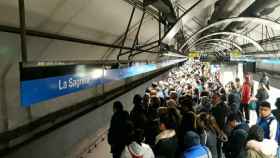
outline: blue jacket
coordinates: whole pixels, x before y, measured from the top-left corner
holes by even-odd
[[[258,124],[264,131],[264,138],[269,139],[274,139],[276,136],[277,130],[277,125],[276,126],[276,127],[273,125],[277,124],[277,123],[277,121],[275,117],[274,117],[272,113],[271,115],[265,118],[259,118],[257,122],[257,126]],[[274,131],[270,131],[271,127],[273,127],[271,128],[275,130]],[[269,137],[273,136],[272,137],[272,138]]]
[[[212,158],[211,152],[209,152],[208,148],[205,146],[201,146],[203,145],[199,144],[185,150],[183,154],[183,157],[181,158]]]

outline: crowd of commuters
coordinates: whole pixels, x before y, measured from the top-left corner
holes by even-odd
[[[210,73],[209,66],[198,62],[189,62],[181,66],[170,71],[166,79],[154,83],[148,87],[143,95],[138,94],[134,96],[133,101],[134,106],[130,113],[124,110],[122,103],[118,101],[114,103],[113,107],[114,113],[112,117],[108,135],[108,141],[111,146],[111,152],[114,158],[225,158],[271,158],[277,156],[278,148],[278,119],[280,115],[280,97],[276,102],[277,109],[272,111],[270,103],[266,101],[268,99],[269,83],[269,78],[264,74],[261,80],[256,94],[254,96],[253,84],[251,75],[246,74],[242,84],[238,77],[224,86],[220,80],[220,72]],[[249,127],[250,117],[249,109],[251,102],[255,102],[258,119],[255,126]]]

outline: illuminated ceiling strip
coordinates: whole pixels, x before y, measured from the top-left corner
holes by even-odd
[[[219,21],[209,25],[201,29],[195,33],[183,44],[179,50],[181,51],[190,41],[192,39],[203,32],[209,29],[214,27],[225,23],[238,22],[251,22],[260,24],[269,26],[270,27],[274,29],[276,29],[280,30],[280,24],[274,21],[273,21],[266,19],[254,17],[232,17],[234,18],[230,18]]]
[[[254,40],[244,35],[238,33],[230,32],[215,32],[217,33],[212,33],[204,36],[200,38],[194,42],[188,47],[186,48],[188,49],[192,47],[193,47],[194,44],[197,43],[202,40],[213,36],[220,35],[227,35],[236,36],[244,39],[248,41],[254,45],[257,49],[257,51],[264,51],[264,50],[261,45]]]
[[[234,42],[228,40],[222,39],[207,39],[209,40],[205,40],[195,44],[191,47],[188,49],[190,49],[203,42],[208,42],[215,41],[225,43],[232,45],[237,48],[240,52],[244,52],[242,48]]]

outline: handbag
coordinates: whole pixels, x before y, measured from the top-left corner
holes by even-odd
[[[254,101],[250,101],[249,105],[248,106],[249,110],[256,110],[256,102]]]

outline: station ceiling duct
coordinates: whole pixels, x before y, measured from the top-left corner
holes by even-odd
[[[176,23],[177,19],[172,3],[171,4],[170,0],[144,0],[144,7],[149,6],[147,5],[151,5],[157,9],[158,9],[158,11],[162,13],[163,20],[167,20],[168,24],[171,24],[172,25]]]

